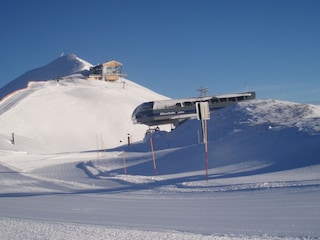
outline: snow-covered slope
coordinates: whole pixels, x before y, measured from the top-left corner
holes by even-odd
[[[111,148],[123,144],[130,137],[130,141],[138,141],[143,138],[147,127],[140,125],[133,125],[131,121],[131,114],[135,107],[142,102],[167,98],[126,79],[121,79],[115,82],[87,81],[83,75],[92,65],[73,54],[62,56],[45,66],[29,71],[11,82],[0,90],[0,94],[3,98],[0,104],[0,148],[28,151],[80,151],[105,148]],[[15,136],[16,143],[13,147],[8,140],[13,132]]]
[[[74,74],[82,74],[87,72],[92,65],[84,60],[81,59],[74,54],[67,54],[69,55],[64,55],[56,59],[50,63],[45,66],[34,69],[27,72],[10,82],[6,85],[0,89],[0,100],[9,94],[17,90],[22,89],[26,87],[29,81],[42,81],[51,79],[55,79],[66,76]]]
[[[158,175],[154,177],[154,167],[149,139],[150,135],[143,142],[104,151],[71,152],[55,154],[50,152],[39,154],[33,152],[35,138],[38,144],[41,134],[43,141],[49,142],[53,139],[58,139],[61,129],[74,132],[81,144],[82,133],[74,130],[78,128],[79,113],[94,106],[84,101],[79,97],[100,97],[106,93],[116,96],[126,93],[123,89],[109,89],[100,82],[75,82],[66,79],[62,82],[48,82],[45,88],[40,87],[2,115],[1,124],[22,113],[27,121],[18,123],[20,130],[32,134],[33,139],[18,137],[16,146],[9,149],[9,134],[0,133],[0,170],[1,174],[0,189],[0,233],[7,238],[17,240],[41,235],[48,239],[62,238],[67,239],[115,239],[152,239],[316,239],[320,234],[319,226],[320,218],[320,182],[319,178],[320,162],[320,120],[319,107],[272,100],[255,100],[234,105],[212,114],[209,123],[209,181],[205,181],[205,164],[204,145],[198,142],[198,132],[201,124],[196,120],[189,121],[170,132],[155,132],[152,136],[155,152],[155,161]],[[54,112],[72,113],[66,116],[76,126],[70,131],[67,126],[56,124],[59,129],[51,130],[49,134],[32,133],[27,128],[36,126],[29,123],[41,118],[38,123],[46,131],[45,118],[38,114],[36,119],[30,117],[23,108],[29,108],[33,114],[39,109],[47,114],[44,103],[40,103],[41,91],[46,96],[45,101],[54,109],[49,118],[57,119]],[[55,93],[65,101],[73,102],[72,107],[67,107],[60,101],[54,106]],[[59,137],[62,145],[72,146],[69,140]],[[28,153],[19,151],[21,142]],[[105,120],[96,115],[93,119],[101,121]],[[60,226],[68,226],[72,234]],[[85,122],[93,123],[85,115]],[[95,130],[87,126],[84,131]],[[91,137],[100,139],[100,134]],[[128,82],[128,89],[133,87]]]
[[[56,152],[93,150],[99,148],[112,148],[126,142],[129,134],[131,141],[138,141],[143,139],[147,127],[142,125],[133,125],[131,118],[131,114],[135,107],[142,102],[154,99],[165,99],[165,97],[125,79],[114,82],[91,81],[79,79],[77,76],[64,77],[58,81],[54,80],[41,82],[32,82],[27,89],[16,92],[11,96],[0,102],[0,119],[2,143],[0,139],[0,147],[4,149],[17,149],[27,151],[35,150]],[[15,134],[16,143],[14,146],[7,141],[11,136],[11,132]]]
[[[211,119],[208,123],[209,147],[209,167],[212,171],[216,171],[218,167],[232,166],[239,176],[267,173],[310,166],[320,164],[320,106],[293,103],[275,100],[254,100],[236,104],[211,114]],[[201,130],[200,122],[196,120],[190,120],[170,133],[160,132],[153,134],[153,142],[159,153],[157,160],[159,174],[174,174],[187,172],[196,174],[204,168],[205,157],[203,145],[198,143]],[[154,175],[147,163],[139,162],[128,170],[134,174],[141,175],[145,174]],[[143,143],[135,146],[135,151],[149,151],[149,139]],[[167,151],[168,148],[175,151]]]
[[[211,114],[211,119],[208,123],[209,142],[208,146],[209,166],[207,182],[205,176],[205,162],[204,145],[199,143],[200,123],[196,120],[188,121],[171,132],[160,131],[144,137],[146,126],[131,124],[131,112],[141,102],[160,99],[164,97],[126,79],[116,82],[86,81],[77,73],[59,79],[31,82],[27,88],[14,92],[0,102],[0,223],[0,234],[7,239],[26,239],[30,238],[63,239],[233,239],[314,239],[320,236],[320,174],[320,107],[275,100],[256,100],[238,103]],[[134,144],[126,146],[128,132]],[[11,142],[11,133],[15,133],[15,146]],[[151,137],[155,153],[151,153]]]

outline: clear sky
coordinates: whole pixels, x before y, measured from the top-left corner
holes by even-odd
[[[52,1],[34,0],[5,0],[1,2],[0,17],[0,87],[29,70],[45,65],[57,58],[63,53],[73,53],[90,63],[95,64],[114,59],[123,63],[123,71],[128,74],[127,78],[160,93],[173,98],[198,96],[197,88],[204,87],[209,88],[209,94],[240,92],[246,89],[257,91],[257,98],[267,98],[320,104],[320,0],[90,0],[56,0]]]

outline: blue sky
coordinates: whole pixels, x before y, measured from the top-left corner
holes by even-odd
[[[218,94],[244,91],[246,84],[248,90],[256,90],[258,98],[271,98],[290,101],[320,104],[320,1],[316,0],[163,0],[57,0],[53,1],[33,0],[28,1],[4,0],[1,5],[0,24],[0,87],[29,70],[45,65],[60,56],[61,52],[72,53],[94,65],[114,58],[124,64],[123,71],[129,74],[127,78],[160,93],[173,98],[197,96],[199,87],[209,88],[209,94]]]

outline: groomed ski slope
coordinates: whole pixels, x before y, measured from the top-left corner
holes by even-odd
[[[58,81],[39,82],[37,90],[16,98],[13,105],[0,115],[0,232],[2,239],[220,239],[315,239],[320,236],[320,158],[320,110],[318,106],[271,100],[257,100],[236,104],[212,114],[208,123],[209,139],[209,181],[205,181],[205,168],[204,145],[197,139],[201,124],[196,120],[190,120],[171,132],[162,131],[153,133],[152,137],[154,145],[157,170],[157,177],[154,173],[149,135],[144,138],[144,126],[135,126],[130,123],[131,108],[143,98],[153,97],[149,91],[128,81],[127,87],[98,82],[89,82],[75,78],[68,78]],[[129,146],[125,145],[128,130],[135,136],[141,135],[140,139]],[[16,132],[16,145],[10,144],[11,132]],[[108,116],[122,116],[116,121],[107,121]],[[112,102],[117,97],[123,101]],[[0,105],[5,109],[3,101]]]
[[[51,80],[43,82],[31,82],[27,88],[19,90],[8,96],[0,102],[0,112],[3,116],[0,119],[1,127],[0,134],[2,133],[6,138],[15,132],[17,141],[23,142],[25,138],[32,140],[37,149],[54,152],[66,151],[89,150],[97,149],[97,143],[100,148],[102,144],[108,148],[120,145],[122,141],[127,142],[128,133],[132,141],[140,141],[144,136],[147,127],[142,125],[133,125],[131,118],[131,114],[134,108],[139,104],[145,101],[163,99],[167,98],[125,79],[120,80],[115,83],[110,83],[98,81],[89,81],[79,78],[79,75],[73,75],[59,80]],[[13,106],[19,104],[14,111],[10,111]],[[21,144],[16,144],[18,148]]]

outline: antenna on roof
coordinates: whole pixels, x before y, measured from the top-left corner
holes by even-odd
[[[202,97],[203,97],[207,96],[208,92],[208,88],[201,87],[196,90],[199,92],[199,96]]]

